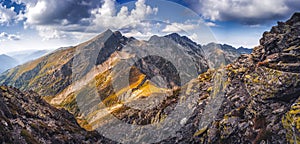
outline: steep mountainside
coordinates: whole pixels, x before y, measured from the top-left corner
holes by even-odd
[[[59,110],[51,106],[39,97],[36,93],[32,92],[27,92],[23,93],[16,89],[8,87],[0,86],[0,104],[1,102],[0,111],[0,143],[28,143],[32,144],[39,143],[112,143],[111,141],[101,136],[96,132],[87,132],[77,124],[75,118],[71,114],[64,110]]]
[[[126,72],[132,72],[133,78],[130,79],[131,86],[128,87],[121,85],[116,91],[122,90],[117,96],[121,96],[124,91],[130,91],[133,89],[138,89],[143,86],[152,88],[156,85],[148,82],[158,73],[166,80],[167,89],[182,85],[199,74],[205,72],[208,68],[207,62],[204,58],[203,51],[199,46],[186,37],[182,37],[177,34],[173,34],[163,37],[153,36],[147,41],[140,41],[133,38],[124,37],[120,32],[113,32],[108,30],[91,40],[74,47],[61,49],[43,57],[20,66],[13,69],[0,76],[0,81],[2,84],[9,85],[25,90],[33,90],[45,98],[48,102],[57,107],[62,107],[68,110],[76,116],[79,123],[86,128],[90,130],[90,127],[85,125],[86,123],[82,117],[83,113],[80,112],[76,101],[80,93],[86,92],[89,87],[97,85],[97,89],[103,93],[102,97],[109,103],[111,98],[117,98],[112,90],[113,87],[109,80],[103,80],[103,78],[110,79],[108,78],[116,79],[120,76],[126,75]],[[171,62],[175,65],[183,65],[182,69],[193,71],[191,76],[184,73],[177,73],[173,71],[174,67],[168,62],[160,57],[168,57]],[[157,72],[153,72],[150,68],[154,66],[159,68]],[[130,63],[132,60],[137,61],[131,65],[122,65],[122,63]],[[178,76],[182,76],[185,80],[179,81]],[[139,70],[139,74],[135,74],[135,67]],[[154,56],[145,57],[149,52]],[[141,94],[135,98],[140,98],[143,94]],[[96,109],[90,113],[95,114]],[[97,110],[101,110],[98,106]]]
[[[218,68],[222,65],[220,64],[226,65],[234,62],[240,55],[245,54],[249,54],[253,51],[251,49],[243,48],[241,47],[237,49],[229,45],[223,44],[210,43],[201,47],[204,49],[205,55],[209,62],[209,66],[212,68]]]
[[[44,57],[38,59],[17,67],[5,72],[4,74],[0,76],[1,82],[2,84],[9,85],[19,88],[22,90],[28,90],[33,89],[40,94],[45,95],[51,95],[55,94],[63,89],[70,84],[71,78],[71,71],[70,67],[72,63],[72,58],[75,50],[71,48],[64,48],[66,49],[61,49]]]

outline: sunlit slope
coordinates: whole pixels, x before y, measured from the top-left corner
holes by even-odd
[[[43,95],[47,96],[51,96],[56,94],[62,90],[69,85],[71,77],[71,70],[69,67],[72,63],[72,58],[74,54],[74,48],[70,47],[71,48],[64,48],[56,51],[48,55],[38,59],[19,66],[10,70],[4,74],[0,78],[2,84],[14,86],[19,88],[23,90],[33,90]]]

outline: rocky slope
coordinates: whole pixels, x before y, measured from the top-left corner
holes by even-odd
[[[300,137],[299,113],[300,71],[299,67],[300,43],[300,13],[296,13],[286,22],[279,22],[278,25],[273,27],[270,32],[265,32],[260,42],[261,45],[255,48],[252,54],[241,56],[237,61],[214,73],[209,72],[199,76],[195,83],[197,85],[201,85],[200,89],[194,89],[196,93],[200,93],[199,103],[194,113],[180,132],[179,136],[173,137],[165,141],[165,143],[176,142],[185,142],[222,143],[299,143]],[[204,108],[208,105],[212,105],[211,100],[217,99],[213,97],[215,93],[222,102],[213,121],[206,123],[201,123],[204,117],[210,114],[214,114],[212,110],[206,112]],[[224,73],[225,80],[222,86],[223,92],[218,91],[213,93],[208,97],[204,97],[211,89],[210,87],[214,81],[219,80],[213,77],[219,72]],[[217,88],[214,85],[213,89]]]
[[[0,104],[1,102],[0,111],[0,143],[28,143],[32,144],[39,143],[111,143],[113,142],[101,136],[95,131],[91,132],[87,132],[77,124],[75,118],[71,114],[64,110],[59,110],[50,105],[43,100],[36,93],[32,92],[26,92],[24,93],[14,88],[2,86],[0,88]]]

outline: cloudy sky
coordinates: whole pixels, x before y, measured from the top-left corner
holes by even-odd
[[[174,32],[189,36],[193,40],[201,44],[211,42],[224,43],[232,45],[236,47],[242,46],[251,48],[257,45],[260,37],[264,31],[268,30],[279,21],[285,21],[295,12],[300,10],[300,4],[299,0],[0,0],[0,53],[4,53],[32,49],[53,49],[66,46],[75,45],[93,37],[107,29],[118,30],[127,36],[133,36],[142,39],[147,39],[153,35],[163,35]]]

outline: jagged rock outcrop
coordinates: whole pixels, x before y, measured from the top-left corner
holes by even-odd
[[[59,110],[50,105],[43,100],[40,96],[33,92],[22,92],[14,88],[4,86],[0,86],[0,143],[28,143],[32,144],[37,143],[113,143],[113,142],[101,136],[95,131],[88,132],[79,126],[76,121],[73,115],[72,115],[65,110]]]

